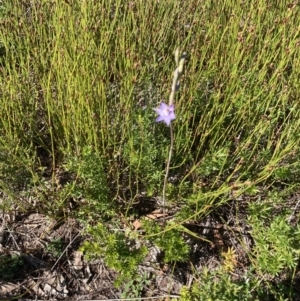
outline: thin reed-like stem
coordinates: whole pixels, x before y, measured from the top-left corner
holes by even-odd
[[[176,92],[177,92],[180,86],[180,79],[183,72],[183,69],[184,63],[186,59],[186,53],[183,53],[180,57],[179,54],[179,49],[177,48],[175,52],[175,56],[176,66],[177,66],[174,72],[173,79],[170,96],[169,99],[169,106],[172,106],[174,102]],[[165,222],[166,200],[166,188],[167,184],[171,161],[174,144],[174,136],[173,132],[172,123],[170,123],[170,145],[169,154],[167,162],[166,171],[164,180],[163,191],[163,203],[162,201],[163,209],[163,219]]]
[[[165,217],[166,193],[166,189],[168,178],[170,167],[170,166],[172,155],[174,143],[174,136],[173,131],[172,124],[170,124],[170,145],[169,154],[167,162],[166,171],[164,180],[163,191],[163,209],[164,219]]]

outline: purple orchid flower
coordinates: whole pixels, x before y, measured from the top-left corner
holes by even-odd
[[[174,111],[174,105],[168,105],[163,102],[162,101],[159,108],[155,108],[154,111],[159,115],[156,119],[156,123],[157,122],[163,121],[167,126],[170,126],[171,121],[175,119],[176,117]]]

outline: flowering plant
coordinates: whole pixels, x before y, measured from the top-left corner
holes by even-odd
[[[156,118],[156,122],[158,122],[162,121],[168,126],[170,126],[171,121],[175,119],[176,117],[174,111],[174,105],[168,105],[163,102],[162,101],[159,108],[155,108],[154,111],[155,111],[160,115]]]
[[[174,103],[175,94],[178,90],[180,85],[180,78],[182,74],[183,70],[184,63],[186,58],[186,54],[184,53],[179,57],[179,51],[180,50],[176,49],[175,54],[175,59],[177,67],[174,72],[172,86],[170,95],[169,100],[169,105],[163,102],[161,103],[159,108],[155,108],[154,111],[159,115],[156,119],[156,123],[162,121],[168,126],[170,126],[170,132],[171,142],[169,152],[169,156],[167,161],[166,172],[164,180],[163,193],[163,212],[165,217],[165,202],[166,188],[168,177],[174,142],[174,137],[171,122],[173,120],[175,120],[176,116],[174,110],[174,106],[173,101]]]

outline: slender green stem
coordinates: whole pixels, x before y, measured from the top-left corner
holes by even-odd
[[[170,167],[170,166],[172,155],[174,143],[174,136],[173,131],[172,124],[170,124],[170,140],[171,140],[168,159],[167,161],[166,172],[164,180],[163,191],[163,209],[164,219],[165,217],[165,213],[166,195],[166,189],[168,178]]]
[[[175,93],[178,91],[180,84],[180,79],[183,72],[183,68],[186,57],[186,53],[183,53],[180,57],[179,54],[179,49],[177,48],[175,52],[175,56],[176,66],[177,66],[174,72],[173,79],[170,96],[169,99],[169,105],[171,106],[174,102],[175,97]],[[170,140],[171,140],[168,159],[167,161],[166,172],[164,180],[163,191],[163,213],[164,217],[163,218],[165,222],[166,193],[166,189],[168,178],[173,149],[174,143],[174,136],[173,132],[172,123],[170,125]]]

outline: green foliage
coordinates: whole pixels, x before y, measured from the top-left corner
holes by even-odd
[[[22,200],[22,194],[31,188],[35,181],[39,176],[36,168],[38,165],[35,158],[35,153],[30,150],[30,149],[23,146],[16,146],[13,141],[5,141],[0,138],[0,190],[5,196],[4,201],[0,203],[0,208],[6,210],[14,204],[17,204],[21,210],[26,211],[26,209],[30,207],[27,202]]]
[[[162,186],[164,170],[162,168],[164,164],[167,152],[168,140],[164,137],[163,133],[153,126],[153,113],[150,107],[147,111],[133,109],[132,120],[132,127],[134,131],[124,146],[124,159],[129,167],[130,172],[133,176],[133,182],[141,182],[147,190],[148,195],[152,195]]]
[[[123,292],[122,294],[122,298],[135,298],[142,297],[142,294],[145,289],[145,287],[151,283],[151,281],[148,276],[147,273],[144,273],[140,275],[137,275],[135,279],[130,280],[124,284]]]
[[[20,256],[16,255],[0,255],[0,280],[3,281],[12,281],[20,272],[20,270],[23,265],[23,260]]]
[[[97,225],[88,227],[87,231],[91,236],[91,241],[87,241],[82,245],[81,249],[89,260],[98,257],[103,257],[106,264],[111,268],[118,272],[118,278],[116,282],[116,286],[120,286],[122,282],[134,279],[138,273],[137,268],[147,254],[147,248],[144,246],[138,247],[137,242],[127,236],[125,232],[117,229],[115,231],[110,229],[99,222]]]
[[[3,1],[0,1],[0,19],[3,15],[4,17],[4,15],[6,11],[5,5],[4,5]]]
[[[247,301],[251,300],[256,301],[261,300],[255,296],[256,294],[252,291],[255,286],[249,279],[246,279],[242,282],[234,282],[231,278],[225,271],[221,269],[211,272],[204,268],[204,271],[200,274],[200,278],[193,284],[190,290],[185,287],[182,288],[180,301],[226,301],[230,300],[235,301]]]
[[[86,222],[92,220],[100,218],[98,217],[104,218],[114,214],[113,203],[109,198],[109,193],[106,174],[104,168],[103,159],[89,147],[83,148],[81,156],[75,157],[69,156],[64,168],[69,172],[75,174],[75,180],[69,183],[67,187],[70,191],[70,195],[76,199],[83,199],[84,205],[79,207],[78,216],[81,220]]]
[[[250,223],[252,227],[251,233],[255,243],[253,251],[254,260],[257,271],[264,275],[269,275],[272,277],[279,275],[279,273],[285,269],[292,271],[297,267],[300,257],[299,249],[300,247],[300,236],[299,227],[295,229],[289,225],[285,217],[281,216],[277,216],[270,221],[268,225],[266,220],[255,217],[251,217]]]
[[[189,246],[186,242],[181,231],[171,223],[168,230],[168,227],[164,230],[156,223],[152,221],[144,220],[143,225],[147,234],[146,238],[150,240],[151,242],[162,250],[164,255],[164,261],[168,263],[171,262],[182,262],[187,261],[190,250]]]
[[[27,181],[27,186],[31,181],[32,175],[29,168],[33,167],[34,163],[33,157],[29,150],[26,150],[23,148],[19,150],[14,150],[13,147],[8,149],[0,142],[0,174],[2,185],[2,189],[5,189],[5,185],[9,189],[13,191],[21,189]]]
[[[0,23],[1,21],[1,20],[5,14],[6,13],[6,9],[4,4],[2,0],[0,3]],[[4,56],[5,54],[5,48],[1,40],[0,41],[0,65],[1,63],[3,54]]]
[[[222,173],[226,165],[226,162],[228,165],[228,161],[229,149],[227,148],[223,148],[216,151],[214,151],[208,154],[204,157],[204,159],[196,170],[196,173],[200,176],[204,177],[206,176],[217,175],[220,173]]]
[[[0,180],[1,210],[7,211],[17,207],[25,212],[29,210],[27,198],[36,196],[41,204],[36,210],[56,217],[69,197],[76,202],[72,212],[89,230],[90,239],[82,247],[90,257],[103,255],[107,264],[119,272],[121,279],[129,279],[147,252],[145,246],[147,240],[163,249],[165,262],[186,261],[190,252],[180,223],[199,220],[223,204],[236,199],[236,195],[251,194],[248,214],[255,246],[250,256],[256,275],[273,277],[286,270],[294,272],[299,258],[299,228],[295,229],[286,222],[288,209],[284,198],[277,193],[275,186],[280,184],[283,191],[299,186],[300,127],[300,91],[299,4],[278,1],[273,5],[261,0],[240,2],[227,0],[218,5],[211,1],[125,1],[119,0],[79,1],[33,1],[13,0],[0,3],[0,117]],[[145,236],[128,237],[122,229],[112,230],[111,224],[121,224],[118,213],[125,207],[129,210],[142,191],[154,196],[161,189],[169,143],[169,128],[154,123],[155,115],[151,109],[169,95],[171,75],[173,71],[173,52],[179,43],[189,56],[175,105],[177,118],[174,122],[175,144],[167,193],[169,203],[178,209],[175,219],[177,224],[166,223],[162,228],[154,222],[145,221]],[[247,299],[250,290],[247,283],[232,282],[227,274],[201,275],[205,281],[184,294],[192,300],[234,298]],[[70,173],[67,183],[58,188],[55,182],[57,170]],[[282,298],[281,288],[269,284],[269,289],[275,297]],[[129,282],[128,287],[136,285],[136,295],[141,294],[142,278],[136,283]],[[209,286],[216,291],[209,296]],[[272,196],[265,191],[275,191]]]
[[[46,247],[47,252],[51,253],[55,258],[58,258],[61,254],[63,251],[63,247],[61,239],[56,239],[49,242]]]
[[[296,297],[290,289],[289,285],[285,285],[281,283],[277,284],[268,283],[258,279],[256,275],[250,272],[245,273],[244,277],[238,281],[234,281],[228,271],[221,268],[213,271],[209,271],[205,268],[199,275],[198,273],[196,280],[190,289],[186,287],[182,287],[180,295],[180,301],[226,301],[230,300],[243,301],[258,301],[263,300],[267,301],[278,300],[285,301],[292,300]]]

